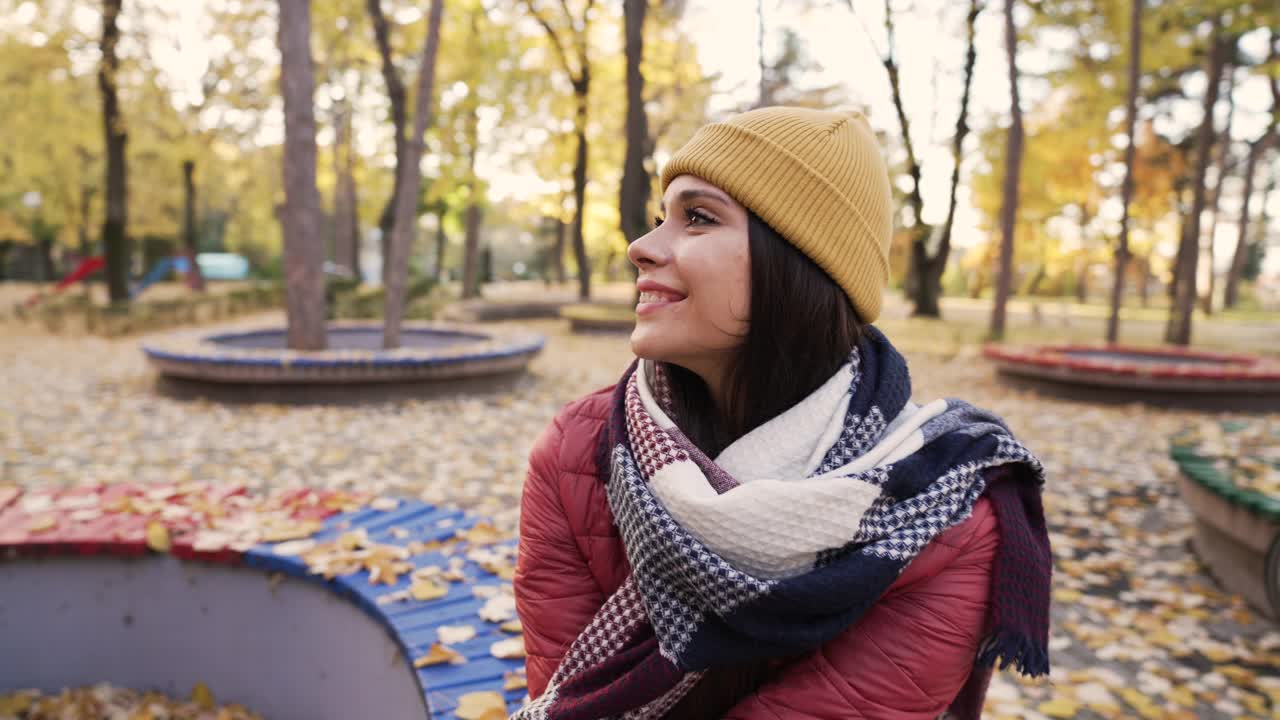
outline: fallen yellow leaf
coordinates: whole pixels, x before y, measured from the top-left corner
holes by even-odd
[[[309,520],[308,521],[284,523],[265,528],[261,538],[262,542],[278,543],[293,540],[299,540],[308,538],[323,528],[323,524],[319,521]]]
[[[1082,596],[1081,591],[1065,588],[1054,590],[1053,595],[1054,599],[1060,602],[1069,603],[1073,603],[1079,601]]]
[[[420,579],[413,582],[410,587],[410,595],[414,600],[423,601],[427,601],[437,599],[445,596],[448,591],[448,586],[435,583],[429,580],[424,580]]]
[[[1183,707],[1191,708],[1195,706],[1196,700],[1194,693],[1189,689],[1183,686],[1176,686],[1167,693],[1167,697],[1174,702]]]
[[[0,695],[0,715],[9,716],[16,716],[26,712],[32,705],[33,699],[30,694],[23,692]]]
[[[451,664],[460,664],[466,662],[465,657],[450,648],[439,643],[433,643],[430,647],[426,655],[420,657],[414,660],[413,666],[419,669],[430,666],[447,662]]]
[[[1064,698],[1055,698],[1039,704],[1038,711],[1053,718],[1074,718],[1079,712],[1081,708],[1079,704],[1071,700]]]
[[[1234,659],[1235,654],[1229,650],[1219,647],[1212,646],[1199,649],[1202,654],[1216,664],[1222,664]]]
[[[458,537],[472,544],[480,545],[491,544],[502,539],[502,535],[498,529],[492,525],[487,523],[479,523],[465,531],[459,531],[457,534]]]
[[[527,688],[527,678],[523,673],[516,671],[504,673],[504,680],[503,691],[509,691]]]
[[[54,528],[57,524],[57,517],[54,515],[43,515],[30,521],[28,528],[28,532],[43,532]]]
[[[159,553],[166,553],[170,550],[171,542],[168,529],[161,521],[150,521],[146,527],[146,545],[153,551]]]
[[[1175,648],[1183,645],[1184,641],[1169,631],[1164,629],[1153,632],[1148,636],[1151,641],[1163,647],[1170,648]]]
[[[514,566],[508,563],[490,562],[480,563],[480,567],[484,570],[495,575],[501,579],[510,581],[514,579],[515,571]]]
[[[1135,688],[1125,688],[1120,691],[1122,698],[1144,718],[1151,720],[1155,720],[1164,716],[1163,710]]]
[[[213,710],[215,703],[213,693],[203,682],[197,682],[192,690],[191,701],[204,710]]]
[[[1236,684],[1251,687],[1256,685],[1256,673],[1238,665],[1225,665],[1220,667],[1216,668],[1217,672],[1225,676]]]
[[[512,659],[525,657],[525,649],[522,635],[518,635],[513,637],[504,639],[493,643],[490,648],[491,654],[495,657],[502,659]]]
[[[1248,709],[1259,717],[1264,716],[1268,709],[1267,700],[1263,696],[1252,693],[1244,693],[1242,697],[1242,701]]]
[[[501,694],[491,691],[465,693],[459,697],[455,715],[461,720],[504,720],[507,716],[505,702]]]

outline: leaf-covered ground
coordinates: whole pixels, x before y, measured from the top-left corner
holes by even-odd
[[[0,480],[28,485],[197,479],[266,487],[296,484],[411,496],[483,510],[502,533],[515,533],[526,455],[539,431],[563,403],[615,380],[630,359],[625,337],[570,335],[560,321],[527,322],[551,338],[529,375],[509,391],[346,407],[227,405],[168,399],[153,392],[154,379],[133,340],[59,337],[12,325],[0,326]],[[1049,473],[1046,504],[1056,558],[1052,645],[1054,668],[1051,681],[1024,682],[1004,672],[992,683],[987,716],[998,718],[1080,717],[1271,718],[1280,715],[1280,629],[1218,586],[1188,549],[1192,518],[1174,489],[1175,468],[1168,458],[1168,437],[1186,427],[1225,416],[1124,405],[1103,407],[1048,398],[1003,387],[973,346],[950,343],[936,350],[918,336],[905,345],[919,400],[952,395],[996,410],[1044,460]]]

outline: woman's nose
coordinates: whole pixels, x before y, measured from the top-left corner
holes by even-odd
[[[669,261],[670,253],[662,234],[661,228],[656,228],[648,233],[632,242],[629,246],[627,252],[629,260],[638,268],[642,269],[647,266],[660,266]]]

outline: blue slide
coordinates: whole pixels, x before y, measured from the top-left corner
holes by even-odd
[[[131,297],[136,297],[153,284],[165,278],[172,272],[186,273],[189,268],[188,259],[184,256],[165,257],[157,262],[147,274],[132,290]]]

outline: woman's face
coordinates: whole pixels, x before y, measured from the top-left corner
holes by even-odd
[[[749,318],[750,276],[747,210],[720,189],[692,175],[680,175],[670,183],[662,200],[664,218],[651,232],[631,243],[627,256],[639,271],[637,286],[640,296],[636,311],[636,325],[631,337],[632,350],[638,357],[681,365],[711,383],[718,381],[725,362],[746,333]]]

